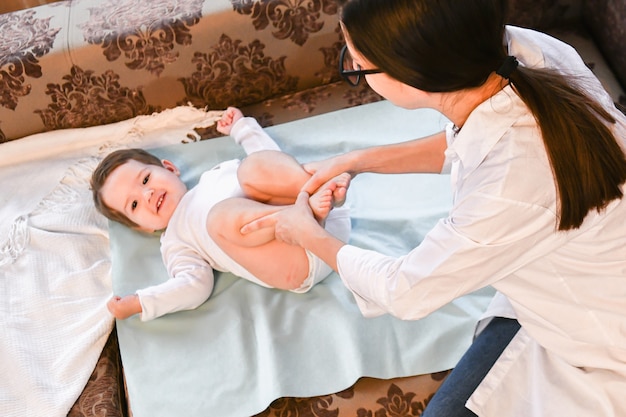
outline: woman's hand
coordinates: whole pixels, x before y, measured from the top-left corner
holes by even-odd
[[[260,229],[273,227],[276,239],[292,245],[305,246],[302,237],[313,229],[322,228],[315,219],[312,211],[309,205],[309,195],[305,192],[300,192],[295,202],[292,206],[255,220],[243,226],[240,231],[243,235],[256,231]]]
[[[321,259],[337,272],[337,255],[344,243],[327,232],[316,220],[309,205],[309,194],[305,192],[300,192],[294,205],[264,217],[258,219],[242,227],[241,233],[246,234],[267,227],[274,227],[275,238],[286,243],[299,246],[310,251]]]
[[[303,164],[303,169],[312,175],[307,182],[303,185],[302,190],[310,195],[314,193],[324,184],[331,179],[343,173],[348,172],[352,177],[356,176],[349,162],[350,158],[347,156],[350,154],[343,154],[323,160],[311,162]]]
[[[135,314],[141,313],[142,311],[141,305],[138,296],[135,294],[122,297],[117,296],[113,296],[107,303],[107,308],[115,318],[120,319],[125,319]]]

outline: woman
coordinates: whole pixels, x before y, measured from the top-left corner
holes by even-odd
[[[438,223],[419,246],[397,259],[342,243],[324,231],[314,219],[302,192],[295,207],[246,225],[241,232],[275,224],[277,238],[304,247],[336,269],[366,317],[389,313],[403,319],[420,319],[455,298],[490,284],[498,291],[473,344],[429,404],[424,416],[481,416],[626,415],[626,207],[623,195],[626,176],[626,120],[571,46],[537,32],[505,25],[505,0],[349,0],[342,3],[341,24],[346,41],[342,73],[355,85],[364,77],[375,91],[395,104],[408,109],[435,108],[453,122],[444,132],[419,140],[355,151],[306,166],[314,175],[303,189],[309,192],[339,172],[362,173],[451,172],[454,200],[449,216]]]

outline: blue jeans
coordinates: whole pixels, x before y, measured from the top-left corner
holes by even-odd
[[[456,366],[437,391],[421,417],[476,417],[476,415],[465,407],[466,402],[489,371],[498,358],[520,328],[517,320],[495,317],[475,340]]]

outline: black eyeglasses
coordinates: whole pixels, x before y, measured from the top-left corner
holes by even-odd
[[[352,86],[355,87],[359,85],[362,76],[369,74],[376,74],[384,72],[379,69],[370,69],[362,70],[359,64],[355,65],[346,45],[344,45],[340,53],[339,64],[339,72],[343,79]]]

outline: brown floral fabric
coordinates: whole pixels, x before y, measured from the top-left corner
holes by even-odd
[[[50,5],[0,16],[2,27],[9,29],[0,33],[1,73],[0,141],[8,141],[33,133],[71,127],[83,127],[123,120],[133,116],[188,103],[199,107],[222,108],[228,105],[245,106],[291,94],[338,80],[337,57],[342,41],[336,16],[337,8],[335,0],[261,1],[210,0],[65,0]]]
[[[279,417],[284,416],[323,417],[414,417],[421,416],[428,403],[449,372],[445,371],[433,374],[387,380],[379,380],[371,378],[362,378],[351,387],[343,391],[334,394],[310,398],[281,398],[276,400],[265,410],[253,417]]]
[[[77,400],[68,413],[68,417],[125,417],[128,413],[123,383],[121,363],[116,330],[114,329],[106,343],[102,353],[94,370],[82,394]]]
[[[42,68],[38,59],[50,52],[56,36],[61,28],[50,28],[50,18],[36,19],[34,11],[30,10],[22,13],[12,13],[0,15],[0,27],[2,27],[2,42],[0,42],[0,105],[11,110],[16,110],[19,98],[31,93],[32,88],[29,82],[31,78],[42,78]]]
[[[298,45],[304,45],[310,34],[320,31],[324,27],[324,22],[320,20],[321,13],[332,15],[337,14],[337,5],[334,0],[300,0],[296,1],[284,0],[263,0],[259,1],[245,0],[231,0],[234,8],[238,13],[251,16],[254,26],[258,30],[262,30],[271,25],[274,29],[273,34],[278,40],[289,39]]]
[[[265,56],[264,51],[265,47],[259,40],[243,46],[240,40],[234,40],[223,34],[210,53],[196,52],[192,61],[197,69],[189,77],[180,79],[184,86],[187,100],[196,106],[207,106],[213,109],[225,108],[232,103],[238,103],[243,106],[262,101],[269,97],[273,97],[296,90],[297,78],[287,74],[285,66],[285,57],[274,58]]]
[[[202,16],[202,0],[181,1],[161,0],[138,0],[120,5],[118,0],[102,1],[99,7],[89,7],[89,20],[79,25],[85,40],[90,44],[101,46],[103,54],[110,63],[123,57],[124,65],[133,70],[144,70],[159,77],[167,64],[177,61],[179,54],[174,45],[191,45],[192,39],[190,28],[199,22]]]
[[[35,109],[35,113],[40,115],[42,121],[47,130],[52,130],[76,127],[86,127],[107,124],[141,115],[150,114],[161,109],[147,104],[145,98],[140,89],[130,89],[120,85],[119,76],[112,71],[108,70],[99,75],[90,70],[85,71],[77,66],[73,66],[69,74],[64,76],[62,84],[48,84],[46,93],[51,99],[51,103],[44,109]]]
[[[64,0],[42,7],[0,15],[0,134],[0,143],[34,133],[63,128],[84,127],[113,122],[183,104],[212,108],[256,106],[307,95],[309,90],[339,81],[337,65],[339,51],[343,43],[337,20],[338,7],[335,0]],[[603,0],[598,2],[585,1],[585,19],[592,28],[599,28],[604,36],[593,33],[594,39],[602,44],[613,73],[624,76],[623,32],[624,6],[619,0]],[[545,29],[581,19],[582,0],[511,0],[511,23]],[[284,120],[307,116],[307,110],[298,104],[267,111],[276,119]]]

